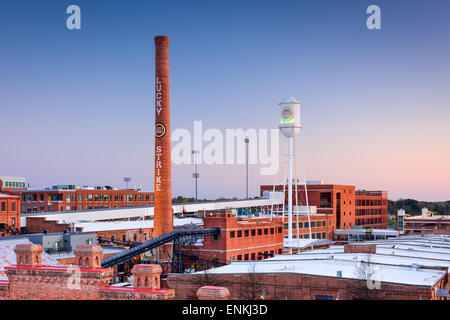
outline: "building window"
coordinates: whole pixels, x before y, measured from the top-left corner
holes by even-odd
[[[1,202],[1,211],[4,212],[6,211],[6,202]]]
[[[262,234],[262,229],[258,229],[258,236],[261,236]]]
[[[315,228],[315,222],[313,222],[315,221],[311,222],[311,228]]]
[[[247,237],[249,236],[249,230],[245,230],[244,232],[244,236]]]
[[[282,228],[280,227],[278,227],[278,233],[282,233]]]
[[[242,259],[242,255],[238,255],[237,258],[238,261],[241,261]]]
[[[237,233],[237,237],[242,237],[242,232],[240,229]]]
[[[16,202],[14,201],[12,201],[11,208],[12,212],[16,212]]]
[[[256,258],[256,257],[255,253],[251,253],[251,260],[255,260]]]
[[[249,259],[249,254],[245,254],[244,256],[244,260],[248,261]]]
[[[12,227],[15,227],[16,225],[16,217],[12,217],[11,219],[11,223]]]
[[[252,229],[251,232],[251,236],[255,236],[256,234],[256,233],[255,229]]]
[[[235,238],[235,231],[231,231],[230,234],[230,238]]]
[[[264,235],[268,235],[268,230],[266,227],[264,230]]]
[[[284,229],[287,230],[288,228],[288,223],[284,223]]]

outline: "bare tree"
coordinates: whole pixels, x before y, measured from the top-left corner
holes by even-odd
[[[256,264],[253,262],[251,262],[248,269],[248,273],[244,277],[244,279],[241,283],[241,294],[244,299],[251,300],[255,300],[264,299],[266,288],[266,284],[260,274],[256,273]]]
[[[358,263],[354,273],[358,279],[348,281],[348,289],[353,299],[364,300],[371,300],[378,299],[379,291],[377,290],[381,288],[381,282],[379,276],[379,272],[378,267],[373,264],[370,260],[370,256],[367,254],[367,259]]]

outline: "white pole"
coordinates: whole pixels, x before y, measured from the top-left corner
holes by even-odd
[[[307,186],[305,169],[304,160],[303,163],[303,167],[304,183],[305,191],[306,201],[308,216],[309,234],[309,238],[311,241],[311,249],[313,249],[312,240],[311,219],[310,221],[310,209],[308,199]]]
[[[292,171],[293,167],[292,164],[293,156],[292,158],[293,141],[293,137],[289,137],[289,142],[288,163],[288,241],[292,243],[292,177],[293,173]]]

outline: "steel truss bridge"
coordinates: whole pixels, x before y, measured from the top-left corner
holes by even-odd
[[[101,265],[104,268],[109,268],[121,263],[123,263],[135,257],[143,254],[153,249],[161,247],[161,251],[165,256],[170,258],[170,260],[163,262],[170,265],[170,272],[183,272],[183,266],[181,252],[181,248],[184,241],[191,239],[197,239],[206,236],[218,236],[220,233],[220,228],[210,228],[208,229],[202,229],[180,230],[174,231],[163,235],[157,238],[153,238],[124,252],[102,260]],[[165,245],[173,242],[172,252],[170,252]],[[167,273],[168,270],[164,270],[163,273]]]

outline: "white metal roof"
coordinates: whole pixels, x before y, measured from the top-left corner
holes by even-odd
[[[280,261],[267,259],[268,260],[262,260],[250,262],[233,262],[228,265],[207,270],[206,272],[210,274],[248,274],[253,271],[253,264],[255,273],[267,273],[271,274],[282,273],[294,273],[337,278],[338,271],[342,271],[342,278],[353,279],[360,279],[357,273],[359,261],[313,260]],[[383,265],[376,265],[376,275],[373,277],[385,283],[392,283],[430,287],[434,286],[447,272],[440,270],[421,269],[415,270],[409,267]],[[202,271],[198,273],[203,273],[206,271]]]
[[[75,223],[74,227],[82,227],[84,232],[98,232],[102,231],[123,230],[139,229],[150,228],[154,228],[154,220],[139,220],[137,221],[125,221],[103,222],[81,222]],[[191,224],[199,225],[203,225],[203,220],[198,218],[174,218],[174,226],[193,225]]]
[[[60,223],[71,223],[83,220],[90,221],[99,221],[103,220],[127,218],[153,217],[154,213],[154,207],[152,206],[135,208],[131,207],[127,208],[114,208],[93,210],[77,211],[34,213],[21,214],[21,226],[26,226],[26,217],[42,217],[49,221],[57,221]],[[194,212],[206,210],[219,210],[235,208],[241,208],[254,207],[269,206],[272,204],[279,204],[277,199],[252,199],[250,200],[214,201],[211,202],[199,203],[175,204],[172,206],[174,214],[180,214],[184,212]]]

